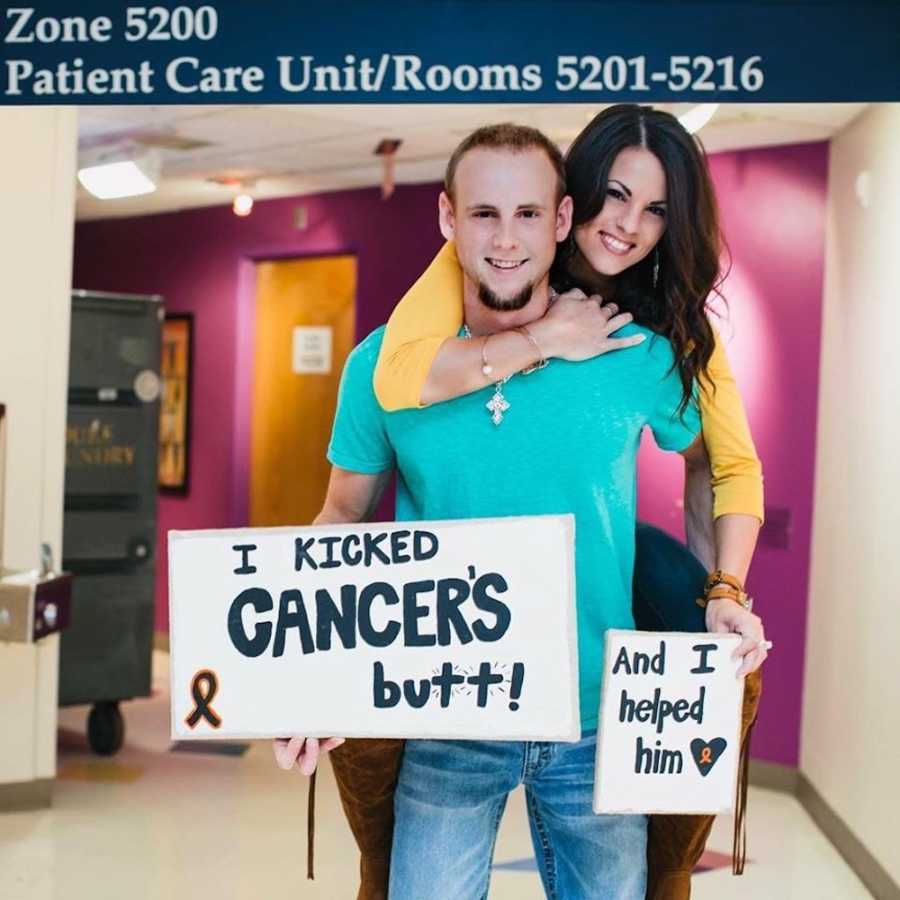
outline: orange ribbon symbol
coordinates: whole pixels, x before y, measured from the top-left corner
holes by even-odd
[[[705,777],[712,769],[716,762],[727,746],[726,738],[717,737],[707,742],[699,738],[693,739],[690,743],[690,751],[701,776]]]
[[[195,703],[195,707],[185,720],[186,724],[192,729],[196,727],[202,717],[214,728],[218,728],[221,724],[221,719],[210,705],[218,689],[218,680],[216,675],[212,670],[204,669],[194,675],[191,685],[191,693]]]

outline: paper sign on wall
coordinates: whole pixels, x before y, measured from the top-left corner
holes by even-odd
[[[296,374],[326,374],[330,372],[332,367],[332,343],[333,329],[328,326],[297,326],[293,328],[292,345],[292,371]]]
[[[733,810],[739,755],[743,681],[735,676],[741,662],[731,659],[740,636],[690,633],[660,633],[611,630],[607,632],[593,807],[597,813],[719,813]]]
[[[580,728],[577,698],[577,647],[574,605],[573,516],[515,517],[511,518],[221,531],[169,532],[172,735],[178,738],[263,737],[287,735],[475,738],[517,740],[578,740]]]

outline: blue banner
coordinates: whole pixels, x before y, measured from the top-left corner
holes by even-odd
[[[454,103],[511,103],[652,101],[787,102],[886,101],[900,99],[900,2],[887,2],[617,2],[498,0],[382,3],[345,0],[295,5],[218,0],[145,6],[85,0],[4,7],[0,27],[0,100],[4,104]]]

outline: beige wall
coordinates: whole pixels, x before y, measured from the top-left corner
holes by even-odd
[[[900,150],[900,104],[873,106],[834,139],[831,146],[813,544],[801,754],[801,769],[816,789],[894,879],[900,883],[900,862],[896,834],[900,795],[898,752],[900,745],[900,507]]]
[[[77,134],[75,109],[4,108],[0,110],[0,201],[0,400],[7,408],[7,449],[2,560],[8,567],[37,568],[41,542],[51,543],[56,564],[60,561],[62,530],[66,400]],[[0,643],[0,784],[53,777],[55,769],[58,639],[52,636],[36,645]]]

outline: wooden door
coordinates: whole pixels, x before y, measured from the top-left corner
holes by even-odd
[[[307,259],[263,262],[257,265],[256,324],[251,443],[250,498],[250,525],[255,526],[309,524],[321,508],[326,492],[330,466],[326,458],[342,368],[354,342],[355,316],[356,264],[353,256],[333,256]],[[323,357],[330,337],[330,362]]]

